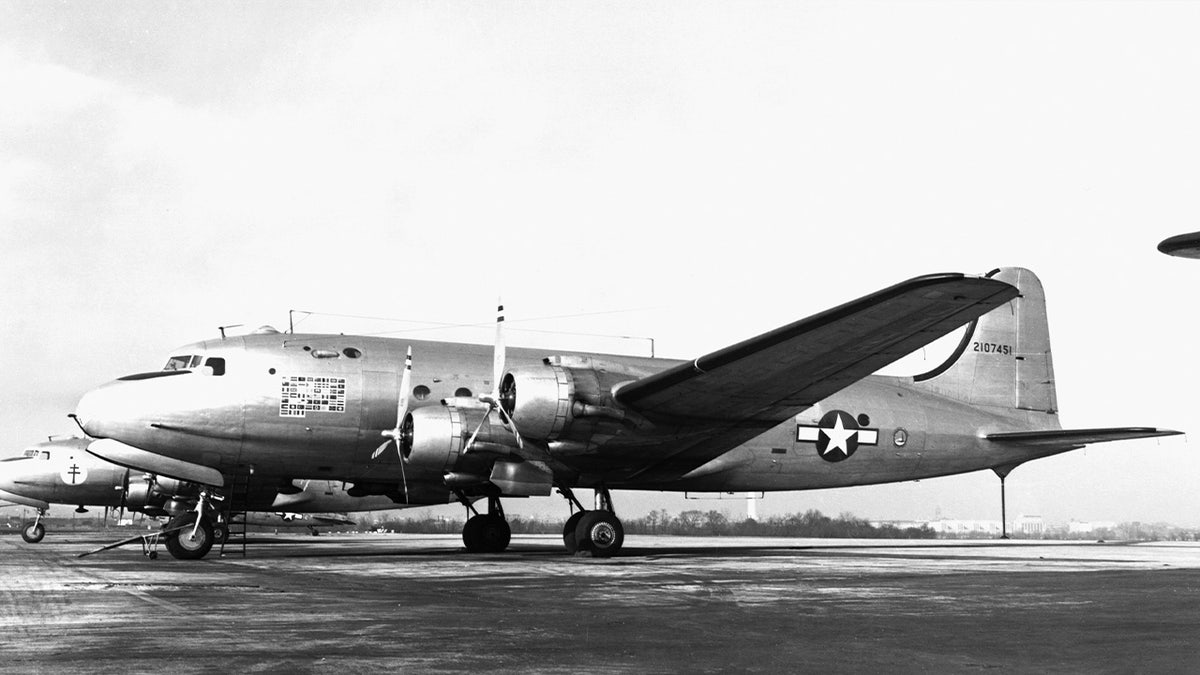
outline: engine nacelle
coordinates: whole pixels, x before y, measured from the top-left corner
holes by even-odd
[[[124,498],[124,507],[129,510],[136,511],[140,511],[151,504],[154,496],[152,481],[143,476],[137,477],[130,477]]]
[[[561,366],[548,363],[540,367],[520,368],[510,371],[504,375],[500,389],[500,402],[506,412],[514,421],[522,436],[544,440],[556,440],[572,420],[572,407],[576,397],[575,379],[571,371]]]
[[[189,497],[199,495],[199,487],[194,483],[188,482],[161,476],[155,478],[155,490],[160,493],[170,496],[184,496]]]
[[[463,410],[453,406],[425,406],[408,413],[401,428],[400,447],[404,461],[415,466],[445,473],[453,467],[465,444],[464,434],[470,434],[473,428],[468,427],[469,422]]]

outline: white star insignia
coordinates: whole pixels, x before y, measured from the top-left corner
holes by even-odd
[[[857,430],[846,429],[843,425],[841,415],[837,415],[833,428],[822,428],[821,430],[829,440],[826,448],[821,455],[825,455],[836,449],[840,450],[845,455],[849,456],[848,444],[848,440],[857,434]]]

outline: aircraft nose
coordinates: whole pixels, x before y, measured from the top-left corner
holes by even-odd
[[[145,408],[145,401],[139,401],[137,388],[129,386],[128,382],[114,381],[83,394],[76,407],[75,416],[80,426],[86,434],[94,438],[107,438],[121,428],[137,422],[138,413]]]
[[[18,462],[10,462],[0,461],[0,491],[7,491],[12,492],[16,482],[15,470],[14,465]]]

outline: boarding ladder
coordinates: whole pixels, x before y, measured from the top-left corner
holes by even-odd
[[[226,537],[220,544],[219,556],[224,557],[226,553],[226,547],[236,535],[240,542],[242,558],[246,558],[247,524],[247,514],[246,509],[249,503],[250,474],[236,474],[232,477],[229,493],[229,497],[225,502],[222,514],[226,529]]]

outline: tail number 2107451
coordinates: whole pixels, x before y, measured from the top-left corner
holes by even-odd
[[[1010,355],[1014,352],[1010,345],[975,341],[972,350],[976,352],[992,354]]]

